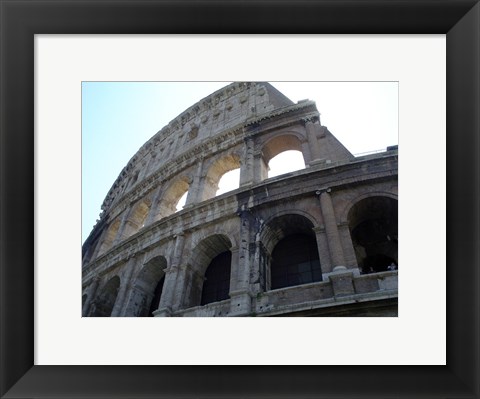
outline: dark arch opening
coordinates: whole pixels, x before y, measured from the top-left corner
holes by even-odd
[[[205,278],[202,289],[201,304],[203,305],[214,302],[225,300],[229,298],[231,268],[231,259],[232,255],[230,251],[225,251],[216,256],[210,263],[205,273]]]
[[[398,267],[398,201],[388,197],[378,196],[363,199],[353,206],[348,215],[348,220],[352,241],[357,259],[357,262],[363,274],[391,270],[393,265],[394,270]]]
[[[167,260],[162,256],[156,256],[148,261],[143,267],[135,281],[132,290],[126,310],[126,316],[143,317],[151,317],[153,311],[157,310],[159,305],[163,289],[165,275],[164,271],[167,266]]]
[[[163,276],[158,283],[156,287],[154,292],[154,296],[152,300],[148,314],[149,317],[153,317],[153,312],[156,311],[159,307],[161,297],[165,280],[165,276]]]
[[[271,276],[271,289],[275,289],[322,281],[322,274],[315,236],[304,234],[292,234],[280,240],[275,247],[272,253]]]
[[[226,272],[230,276],[232,254],[231,253],[232,244],[230,240],[226,235],[220,234],[214,234],[204,239],[198,243],[192,252],[189,262],[191,268],[187,276],[187,280],[186,284],[188,288],[182,306],[186,308],[203,305],[218,300],[228,299],[228,294],[230,287],[230,283],[228,278],[228,287],[218,291],[227,291],[227,296],[218,294],[206,293],[210,290],[209,286],[213,281],[217,281],[218,285],[220,280],[224,281],[224,288],[227,283]]]
[[[120,279],[117,275],[108,281],[105,285],[101,292],[96,299],[94,303],[92,315],[94,317],[110,317],[117,297],[118,291],[120,284]]]

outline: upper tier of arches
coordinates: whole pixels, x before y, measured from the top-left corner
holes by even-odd
[[[148,145],[149,152],[137,152],[136,159],[142,153],[145,159],[120,173],[126,184],[115,183],[105,201],[100,224],[88,244],[88,256],[84,258],[84,263],[98,257],[147,226],[173,214],[182,208],[193,207],[216,196],[219,182],[223,175],[233,170],[239,170],[239,182],[234,186],[242,189],[259,185],[269,178],[270,161],[277,156],[286,152],[295,151],[303,160],[303,166],[307,168],[318,163],[347,162],[353,158],[349,151],[335,139],[333,135],[320,124],[319,114],[313,102],[307,101],[294,104],[269,84],[257,83],[248,85],[233,84],[230,96],[221,97],[216,106],[207,107],[196,115],[201,119],[206,113],[213,118],[217,107],[231,105],[230,113],[235,111],[235,103],[243,110],[242,96],[247,96],[247,100],[263,107],[255,115],[232,117],[238,123],[233,127],[224,121],[223,128],[202,136],[202,131],[199,126],[194,139],[202,138],[195,144],[184,146],[179,144],[185,135],[173,136],[164,132],[172,141],[171,152],[160,151],[157,145]],[[179,201],[186,194],[185,205],[179,205]],[[207,98],[217,98],[215,93]],[[297,170],[297,166],[287,171]]]

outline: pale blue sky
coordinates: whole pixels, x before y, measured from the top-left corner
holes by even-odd
[[[231,82],[82,82],[82,242],[88,237],[100,213],[100,207],[107,193],[123,168],[142,145],[169,122],[193,104]],[[294,102],[305,99],[314,100],[321,115],[321,122],[354,154],[385,148],[390,145],[398,144],[398,82],[269,82]]]

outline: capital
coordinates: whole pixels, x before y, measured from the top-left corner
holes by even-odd
[[[324,187],[326,188],[321,188],[317,190],[316,190],[315,194],[318,196],[320,196],[325,193],[329,193],[331,192],[331,188],[329,187]]]

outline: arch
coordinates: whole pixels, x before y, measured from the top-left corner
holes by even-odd
[[[344,224],[348,222],[348,217],[349,213],[353,206],[362,200],[371,197],[387,197],[398,201],[398,195],[394,193],[383,191],[373,191],[366,193],[357,196],[353,199],[348,202],[341,214],[340,223]]]
[[[204,178],[204,182],[200,200],[203,201],[215,197],[216,193],[218,189],[218,184],[222,176],[226,173],[233,170],[241,168],[240,158],[237,154],[233,153],[221,157],[214,160],[208,169],[206,174]]]
[[[305,154],[303,153],[303,149],[302,144],[304,140],[302,136],[300,136],[293,132],[288,132],[288,133],[277,135],[264,143],[261,149],[265,163],[268,164],[272,158],[281,153],[290,150],[294,150],[299,151],[302,153],[305,163]]]
[[[312,226],[312,229],[314,226],[315,228],[318,223],[317,219],[311,214],[303,210],[299,209],[285,209],[287,210],[280,211],[271,216],[264,220],[263,224],[264,226],[269,224],[274,220],[282,216],[287,215],[298,215],[303,217],[309,220]]]
[[[126,221],[124,230],[122,234],[122,239],[127,238],[139,231],[143,227],[148,215],[150,211],[151,203],[151,199],[143,199],[135,204],[133,208],[130,212]]]
[[[104,253],[112,247],[116,237],[117,236],[120,225],[120,220],[118,217],[107,229],[107,231],[98,252],[98,256]]]
[[[305,160],[302,153],[296,150],[288,150],[282,152],[275,156],[269,161],[268,166],[268,170],[267,174],[268,178],[271,178],[300,170],[305,169]]]
[[[203,232],[194,238],[192,245],[193,249],[192,254],[194,254],[195,249],[204,241],[206,242],[213,237],[216,236],[222,237],[221,240],[224,241],[227,249],[233,248],[238,246],[238,242],[234,234],[225,230],[222,226],[214,226],[216,227],[208,231]],[[189,259],[191,259],[194,255],[191,255]]]
[[[201,305],[203,305],[214,302],[225,300],[229,298],[231,270],[231,262],[232,254],[230,250],[228,250],[221,253],[212,259],[206,270],[202,288]]]
[[[277,242],[288,235],[297,233],[314,234],[313,229],[317,222],[315,218],[307,212],[299,210],[286,210],[277,213],[265,221],[260,231],[260,240],[268,251],[271,253]]]
[[[120,286],[120,279],[118,276],[114,276],[108,280],[108,281],[99,292],[96,297],[94,302],[91,307],[91,316],[96,317],[110,317],[117,298],[118,291]]]
[[[159,202],[158,207],[155,211],[155,214],[153,218],[153,222],[157,221],[164,217],[168,216],[176,212],[176,208],[177,204],[182,196],[189,190],[190,183],[190,179],[185,176],[180,176],[172,181],[164,193],[160,201]]]
[[[126,312],[126,316],[143,317],[148,317],[152,316],[152,312],[158,309],[159,304],[163,288],[165,277],[165,270],[167,266],[167,260],[162,256],[155,256],[146,262],[138,274],[133,284],[131,294],[127,305]]]
[[[225,284],[228,275],[228,291],[229,286],[231,267],[231,253],[232,243],[226,235],[220,234],[214,234],[198,242],[192,252],[189,263],[191,269],[188,278],[187,286],[189,287],[186,306],[189,307],[201,305],[224,298],[225,288]],[[202,293],[204,290],[208,291],[204,297]]]
[[[260,239],[266,254],[261,257],[266,259],[265,272],[266,289],[274,289],[313,282],[322,280],[322,275],[317,243],[314,231],[313,217],[305,212],[291,212],[285,211],[269,219],[264,225],[260,234]]]
[[[388,270],[393,263],[395,270],[398,265],[398,201],[390,196],[380,196],[368,196],[356,202],[349,210],[347,220],[354,249],[359,267],[364,274],[368,273],[384,271]]]

